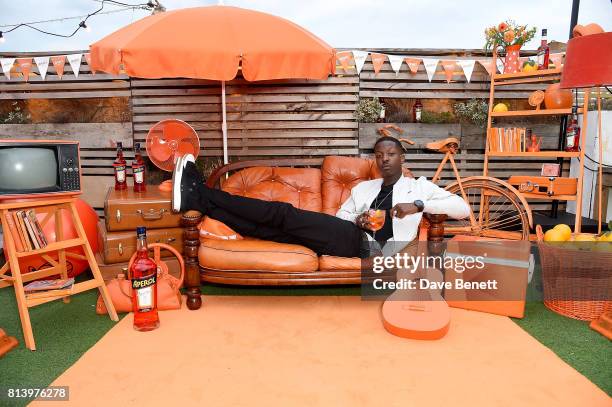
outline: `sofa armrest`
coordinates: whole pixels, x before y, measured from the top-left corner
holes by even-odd
[[[182,214],[181,223],[184,228],[183,251],[185,263],[185,273],[184,286],[186,290],[187,298],[187,307],[191,310],[196,310],[200,308],[202,303],[201,297],[200,280],[200,274],[198,256],[199,247],[200,243],[198,226],[202,218],[202,214],[197,211],[188,211]]]

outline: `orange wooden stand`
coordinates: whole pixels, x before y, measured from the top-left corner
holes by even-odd
[[[54,295],[52,290],[48,291],[49,296],[41,298],[29,297],[24,291],[24,283],[53,275],[60,274],[62,278],[67,278],[66,257],[72,257],[88,261],[94,278],[73,285],[71,294],[76,294],[88,290],[98,288],[105,302],[110,318],[114,321],[118,321],[118,317],[108,294],[105,284],[86,236],[75,205],[76,197],[65,197],[54,199],[44,199],[20,202],[0,203],[0,215],[4,234],[7,262],[0,270],[0,288],[14,286],[26,347],[31,350],[36,350],[28,308],[62,298],[66,304],[70,299],[63,290]],[[17,252],[6,218],[9,210],[38,208],[41,213],[47,213],[41,223],[43,227],[54,215],[55,219],[56,242],[49,243],[45,248]],[[39,256],[46,260],[52,266],[31,272],[22,274],[19,264],[19,259],[27,256]],[[69,211],[78,238],[63,240],[61,208]],[[69,252],[65,249],[82,246],[84,255]],[[58,252],[58,257],[57,261],[47,254],[51,252]]]

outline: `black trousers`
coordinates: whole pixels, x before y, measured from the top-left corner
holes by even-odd
[[[366,257],[362,246],[364,237],[361,229],[351,222],[323,213],[299,209],[290,204],[277,201],[268,201],[235,195],[220,190],[204,187],[200,191],[208,202],[206,213],[210,217],[226,224],[240,234],[282,243],[300,244],[311,249],[319,255],[329,255],[345,257]]]

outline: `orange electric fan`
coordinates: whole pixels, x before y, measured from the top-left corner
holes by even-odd
[[[159,122],[152,126],[147,135],[146,142],[146,148],[147,154],[155,166],[165,171],[173,171],[177,158],[186,154],[191,154],[197,158],[199,151],[199,139],[196,132],[190,125],[183,121],[175,119],[167,119]],[[171,181],[164,181],[159,187],[160,191],[171,191]]]

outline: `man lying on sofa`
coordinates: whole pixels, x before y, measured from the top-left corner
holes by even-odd
[[[402,166],[405,152],[400,141],[392,137],[385,136],[378,139],[374,147],[376,163],[382,174],[382,178],[361,182],[352,188],[350,196],[343,204],[335,216],[296,208],[289,203],[262,200],[235,195],[206,186],[196,167],[194,157],[189,154],[178,158],[173,176],[172,209],[176,212],[196,210],[231,227],[239,234],[282,243],[300,244],[311,249],[319,255],[368,258],[372,248],[382,248],[385,255],[395,253],[416,238],[422,213],[445,214],[452,218],[459,219],[469,216],[469,207],[461,197],[450,193],[421,177],[417,179],[402,176]],[[369,213],[370,208],[386,211],[386,221],[381,229],[373,232]]]

